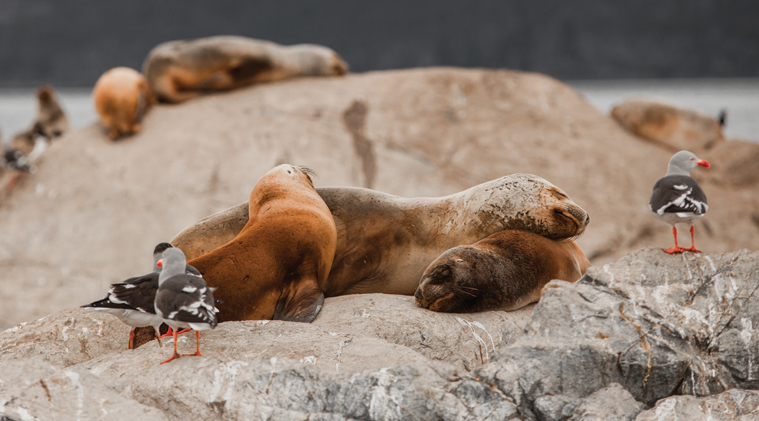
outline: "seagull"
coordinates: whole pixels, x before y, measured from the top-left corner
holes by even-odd
[[[173,246],[166,242],[158,244],[154,249],[153,256],[153,272],[142,276],[133,277],[119,283],[113,283],[105,298],[81,307],[92,310],[104,311],[116,317],[122,322],[132,327],[129,337],[128,349],[134,349],[135,328],[152,326],[156,334],[156,339],[161,347],[162,346],[160,339],[173,333],[169,332],[162,336],[158,336],[159,328],[164,319],[156,314],[154,304],[156,293],[158,289],[159,274],[161,270],[160,262],[163,252]],[[194,266],[186,265],[185,273],[200,277],[200,273]]]
[[[655,183],[649,203],[649,208],[661,219],[671,225],[675,243],[674,247],[662,250],[670,254],[681,253],[685,251],[702,252],[695,247],[694,232],[694,225],[705,213],[708,209],[707,199],[704,192],[695,180],[690,177],[690,173],[697,165],[708,169],[710,165],[707,161],[699,159],[694,153],[687,151],[679,151],[670,159],[666,176],[660,179]],[[678,246],[676,224],[686,224],[690,225],[692,245],[689,249]]]
[[[184,354],[190,356],[202,356],[199,349],[199,331],[214,329],[217,325],[215,302],[212,291],[201,277],[185,274],[186,260],[184,253],[179,248],[169,248],[163,252],[163,256],[158,265],[163,267],[159,277],[159,285],[154,304],[157,315],[161,316],[164,322],[173,328],[174,351],[171,357],[160,364],[166,363],[180,357],[177,353],[177,328],[190,328],[195,330],[196,342],[196,354]]]

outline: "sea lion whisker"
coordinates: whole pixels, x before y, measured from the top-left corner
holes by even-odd
[[[304,166],[296,166],[296,167],[309,176],[313,178],[319,178],[317,173],[312,169],[308,167]]]
[[[456,286],[456,288],[454,288],[456,291],[457,292],[468,295],[474,297],[478,296],[475,294],[464,290],[463,288],[468,288],[477,291],[477,289],[475,288],[466,287]]]

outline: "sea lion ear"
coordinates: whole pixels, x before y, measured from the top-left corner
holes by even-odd
[[[324,295],[315,280],[306,279],[302,279],[290,283],[284,287],[282,293],[277,302],[272,320],[280,320],[309,323],[315,319],[322,307],[324,300]]]

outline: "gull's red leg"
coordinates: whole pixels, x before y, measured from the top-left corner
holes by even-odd
[[[691,226],[690,230],[692,241],[692,245],[690,248],[686,249],[683,250],[685,251],[689,251],[697,253],[699,253],[702,251],[695,247],[695,241],[694,236],[695,230],[694,226]]]
[[[166,334],[160,336],[160,338],[167,337],[165,336],[170,336],[173,334],[173,330],[169,325],[169,328]],[[188,329],[184,329],[178,332],[178,334],[182,334],[187,332],[191,330],[192,329],[186,328]]]
[[[134,336],[135,338],[134,328],[133,328],[130,330],[128,343],[128,349],[133,350],[134,348]]]
[[[180,356],[177,352],[177,332],[173,330],[174,348],[173,353],[171,357],[163,362],[160,364],[164,364],[169,362],[180,357]]]
[[[661,249],[665,252],[671,254],[682,253],[685,249],[679,247],[677,239],[677,231],[675,226],[673,226],[672,229],[675,245],[673,248],[665,249]]]
[[[196,341],[196,353],[194,354],[183,354],[183,356],[204,356],[200,353],[199,348],[199,331],[195,331]]]

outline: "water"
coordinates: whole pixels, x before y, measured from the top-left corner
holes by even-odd
[[[602,112],[608,114],[613,106],[632,96],[641,96],[654,97],[680,107],[694,109],[716,117],[722,109],[727,110],[727,123],[725,131],[726,138],[737,138],[759,143],[759,79],[633,80],[575,81],[569,83],[585,96],[587,100]],[[4,141],[8,142],[12,135],[28,127],[36,115],[36,102],[34,96],[34,89],[15,89],[13,90],[0,90],[0,130]],[[77,88],[64,88],[56,90],[73,129],[80,128],[97,120],[89,89]]]

